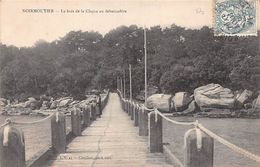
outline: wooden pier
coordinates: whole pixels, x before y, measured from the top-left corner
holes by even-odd
[[[127,113],[122,111],[119,97],[116,93],[111,93],[108,103],[104,109],[102,117],[93,122],[90,127],[86,128],[82,133],[82,135],[75,138],[73,140],[67,147],[66,152],[50,158],[46,162],[43,166],[56,167],[89,167],[93,166],[98,167],[122,167],[120,166],[129,167],[138,167],[145,166],[154,167],[173,166],[167,163],[163,153],[149,153],[148,147],[147,136],[138,136],[138,127],[135,127],[133,122],[129,117]]]
[[[150,109],[142,105],[126,99],[122,97],[121,93],[118,90],[118,94],[114,93],[108,93],[101,99],[101,107],[103,110],[102,118],[98,118],[99,109],[96,104],[88,104],[82,108],[75,108],[71,113],[71,121],[72,127],[71,131],[67,134],[65,128],[66,120],[64,114],[57,112],[41,120],[51,119],[51,130],[52,141],[51,146],[41,153],[37,158],[25,162],[25,149],[23,132],[11,125],[21,123],[23,122],[12,122],[8,119],[5,124],[0,126],[0,167],[7,167],[13,166],[20,167],[122,167],[166,167],[170,166],[179,167],[213,167],[214,151],[214,139],[232,150],[254,161],[259,164],[260,160],[259,156],[233,144],[208,129],[197,121],[191,122],[179,122],[169,118],[158,110],[156,108]],[[193,127],[184,134],[184,163],[179,160],[163,142],[163,132],[162,121],[163,119],[173,124]],[[28,125],[39,123],[39,121],[27,123]]]

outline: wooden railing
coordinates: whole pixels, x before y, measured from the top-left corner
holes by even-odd
[[[0,167],[26,167],[24,166],[32,167],[36,167],[43,163],[47,158],[53,155],[61,153],[65,153],[66,149],[66,145],[75,137],[80,136],[82,131],[89,126],[92,122],[96,120],[97,115],[99,108],[95,103],[91,103],[82,108],[76,107],[71,111],[71,131],[66,134],[66,117],[64,113],[58,112],[54,113],[43,119],[44,120],[51,118],[51,147],[44,150],[36,159],[25,161],[25,145],[24,136],[23,132],[19,129],[13,126],[13,124],[23,124],[32,125],[41,122],[42,120],[37,121],[33,122],[13,122],[9,119],[7,119],[6,123],[0,126]],[[102,98],[101,103],[101,109],[103,110],[107,103],[109,95],[108,91],[107,94]]]
[[[151,153],[159,152],[163,152],[166,156],[169,161],[175,166],[182,167],[213,167],[214,149],[214,140],[219,142],[229,148],[233,151],[238,153],[260,164],[260,157],[240,147],[235,145],[228,141],[222,138],[205,127],[197,121],[191,122],[179,122],[168,118],[163,114],[155,108],[153,109],[149,109],[144,106],[123,98],[119,90],[118,93],[120,97],[123,110],[130,116],[131,120],[134,120],[134,126],[139,126],[139,136],[148,136],[148,146]],[[184,163],[181,162],[170,150],[167,146],[163,144],[163,131],[162,127],[163,119],[177,125],[192,126],[192,128],[187,131],[184,136]]]

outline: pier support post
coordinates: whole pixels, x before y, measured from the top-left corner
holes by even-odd
[[[201,133],[201,148],[198,148],[196,131],[194,130],[188,134],[188,135],[185,140],[186,144],[184,154],[184,166],[187,167],[213,167],[214,147],[214,142],[213,138],[202,132]]]
[[[134,113],[135,109],[135,105],[132,101],[131,108],[131,120],[134,120]]]
[[[124,102],[125,106],[124,111],[127,112],[127,101],[125,99]]]
[[[56,112],[56,114],[52,116],[51,121],[51,128],[52,146],[53,148],[55,153],[65,153],[66,143],[66,122],[65,115],[62,113]]]
[[[130,102],[129,100],[129,106],[128,115],[131,116],[132,104],[131,100]]]
[[[121,100],[123,101],[123,109],[125,113],[126,108],[126,104],[125,100]]]
[[[26,166],[25,161],[25,146],[24,135],[22,131],[16,128],[9,125],[3,126],[5,127],[0,128],[0,166],[3,167],[24,167]]]
[[[128,101],[127,100],[125,101],[126,105],[125,108],[126,106],[125,111],[127,114],[128,112]]]
[[[96,105],[97,104],[93,103],[91,105],[91,117],[92,121],[95,121],[96,119],[96,113],[97,115],[96,110]]]
[[[140,113],[139,114],[139,136],[148,136],[148,112],[150,111],[143,109],[145,108],[142,108]]]
[[[88,106],[89,105],[86,105],[83,110],[83,116],[84,126],[87,127],[90,125],[90,110]]]
[[[72,132],[74,136],[80,136],[81,134],[81,124],[80,113],[80,109],[79,111],[76,107],[75,109],[71,111],[71,120]]]
[[[162,130],[162,118],[158,113],[156,116],[155,112],[152,112],[148,114],[149,116],[149,132],[148,141],[149,149],[151,153],[158,152],[163,152],[162,135],[163,135]]]
[[[131,104],[129,100],[128,102],[128,106],[127,113],[129,117],[130,113],[129,115],[130,112],[130,104]]]
[[[96,117],[100,115],[100,112],[98,104],[95,104],[95,108],[93,109],[95,109]]]
[[[139,114],[140,110],[138,106],[136,105],[135,104],[134,115],[134,126],[138,126],[139,124]]]

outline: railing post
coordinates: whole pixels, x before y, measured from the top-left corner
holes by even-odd
[[[88,106],[89,105],[85,105],[83,110],[83,114],[84,126],[87,127],[90,125],[90,110]]]
[[[51,130],[52,144],[53,149],[54,147],[54,152],[57,153],[65,153],[66,143],[66,122],[65,115],[62,113],[56,112],[56,114],[52,116],[51,121]]]
[[[136,105],[135,104],[134,115],[134,126],[138,126],[139,124],[139,114],[140,110],[138,106]]]
[[[126,113],[128,113],[129,105],[129,103],[127,99],[126,102],[126,111],[125,109]]]
[[[131,120],[134,120],[134,113],[135,109],[135,105],[132,101],[131,108]]]
[[[6,125],[0,129],[0,166],[3,167],[24,167],[26,166],[25,161],[25,146],[24,135],[22,131],[16,128],[9,125]]]
[[[92,121],[96,120],[96,106],[95,108],[96,104],[94,103],[92,103],[91,106],[91,111]]]
[[[76,136],[80,136],[81,134],[81,123],[80,112],[76,107],[75,109],[71,111],[71,119],[72,133]]]
[[[127,103],[125,99],[124,101],[124,105],[125,103],[124,108],[125,113],[127,109]]]
[[[131,112],[132,108],[131,110],[132,106],[132,102],[130,100],[129,103],[128,115],[131,116]]]
[[[197,148],[199,147],[197,141],[197,137],[196,132],[197,131],[193,130],[186,137],[185,141],[186,145],[185,144],[184,161],[184,166],[187,167],[213,167],[214,147],[214,142],[213,138],[202,132],[200,132],[201,134],[201,148]]]
[[[96,117],[100,115],[100,113],[99,108],[97,102],[94,107],[95,113],[96,113]]]
[[[126,103],[125,108],[125,112],[129,112],[127,111],[128,109],[128,102],[129,101],[125,100],[125,105]]]
[[[122,98],[121,100],[122,104],[121,102],[123,110],[124,112],[125,110],[125,105],[126,105],[124,100]]]
[[[144,109],[143,107],[142,110],[139,115],[139,136],[148,136],[148,113],[149,111]]]
[[[149,134],[148,139],[149,149],[151,153],[158,152],[163,152],[162,135],[162,117],[158,114],[154,113],[156,112],[152,112],[148,114],[149,116],[148,120],[149,120],[148,127],[149,125]]]

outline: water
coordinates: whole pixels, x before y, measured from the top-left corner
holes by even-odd
[[[28,125],[16,125],[14,126],[20,129],[24,132],[25,140],[25,146],[26,160],[28,160],[38,156],[38,154],[41,150],[46,149],[51,145],[51,127],[50,119],[49,119],[40,123]],[[23,116],[11,116],[10,119],[16,121],[14,120],[25,122],[29,122],[39,120],[45,118],[43,117]],[[70,120],[69,116],[66,120],[66,123],[67,131],[71,129],[71,126]],[[5,116],[0,116],[0,125],[4,123],[5,119],[8,117]]]
[[[241,147],[255,154],[260,155],[260,119],[223,119],[203,118],[199,118],[199,122],[209,129],[215,133],[240,147]],[[214,146],[214,166],[221,167],[260,167],[260,164],[253,161],[234,152],[225,146],[215,141]],[[172,124],[164,120],[163,125],[163,131],[164,135],[163,142],[169,143],[169,147],[174,154],[183,162],[183,153],[184,135],[186,131],[193,127],[186,127],[178,125]],[[179,117],[177,118],[173,118],[171,119],[182,121],[193,121],[198,118],[183,117]]]

